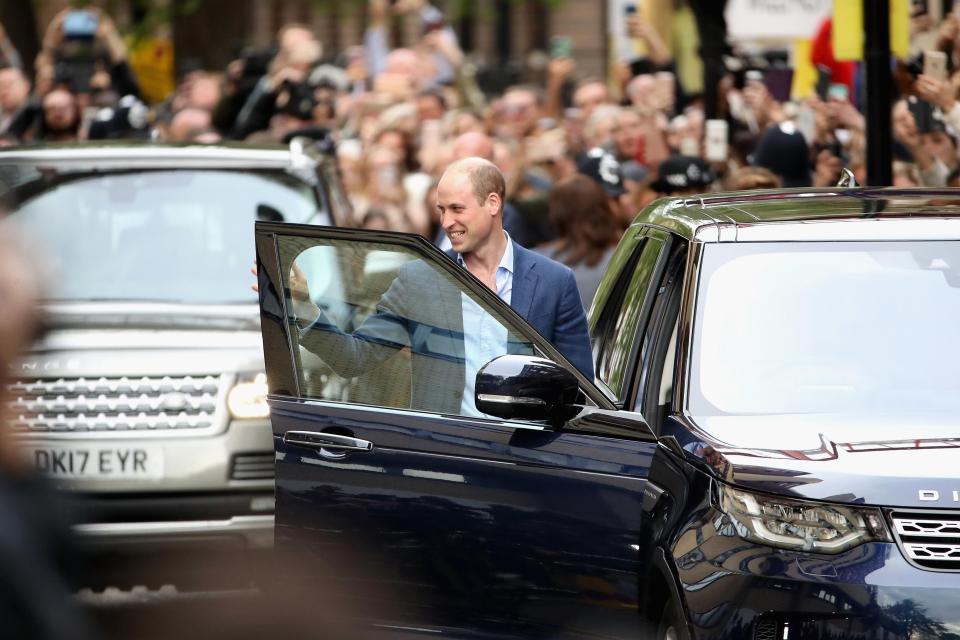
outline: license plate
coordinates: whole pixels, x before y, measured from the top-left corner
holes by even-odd
[[[157,445],[111,446],[81,445],[57,445],[39,447],[35,446],[29,448],[26,453],[38,472],[54,478],[85,479],[95,478],[114,479],[156,479],[162,477],[163,463],[163,449]]]

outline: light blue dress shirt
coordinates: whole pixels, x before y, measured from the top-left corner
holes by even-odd
[[[508,343],[508,330],[504,326],[467,295],[462,293],[462,305],[465,361],[465,386],[461,406],[461,414],[465,416],[485,416],[475,405],[475,384],[476,376],[481,367],[493,359],[507,353]],[[512,242],[508,234],[504,231],[507,241],[506,249],[495,274],[496,292],[499,298],[509,305],[511,303],[514,271],[514,254]],[[457,253],[457,260],[460,265],[465,267],[464,259]]]

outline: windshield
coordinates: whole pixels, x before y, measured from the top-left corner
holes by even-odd
[[[766,414],[843,413],[874,415],[957,412],[960,408],[960,376],[956,376],[960,350],[957,320],[960,316],[960,242],[807,242],[709,245],[705,248],[696,310],[689,408],[694,416]]]
[[[254,225],[255,219],[304,223],[328,223],[326,214],[318,211],[318,202],[310,185],[280,171],[254,173],[205,170],[167,170],[119,174],[88,175],[57,183],[20,206],[10,217],[37,243],[51,267],[51,299],[75,301],[106,300],[179,302],[201,304],[257,303],[249,271],[254,261]]]

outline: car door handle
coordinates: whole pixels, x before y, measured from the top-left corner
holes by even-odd
[[[329,450],[367,452],[373,450],[373,442],[353,437],[330,433],[307,431],[288,431],[284,433],[283,440],[284,444],[296,445]]]

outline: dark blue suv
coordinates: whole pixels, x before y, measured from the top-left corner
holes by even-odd
[[[960,230],[960,197],[955,191],[840,189],[731,194],[654,203],[627,230],[589,312],[597,380],[587,380],[507,305],[442,253],[416,236],[258,222],[257,243],[263,332],[276,456],[276,545],[294,555],[305,572],[355,598],[360,615],[383,628],[459,637],[800,639],[823,638],[877,639],[960,638]],[[462,305],[484,314],[485,332],[507,347],[465,385]],[[383,306],[401,278],[428,302]],[[376,338],[355,331],[376,309],[383,324]]]

